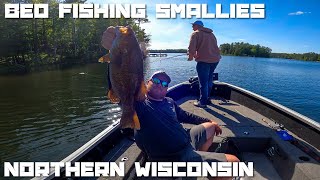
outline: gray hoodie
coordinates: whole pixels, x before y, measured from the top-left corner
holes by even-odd
[[[218,47],[216,38],[212,30],[208,28],[203,27],[193,32],[191,36],[189,45],[188,50],[189,54],[193,55],[197,54],[196,61],[199,62],[213,63],[217,62],[221,59],[220,52],[219,48]]]

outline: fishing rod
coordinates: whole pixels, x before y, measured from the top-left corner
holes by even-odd
[[[173,58],[186,55],[186,54],[183,53],[183,54],[172,56],[160,59],[161,60],[170,59],[168,58]]]
[[[164,58],[152,61],[150,61],[151,63],[159,61],[161,62],[162,60],[171,59],[169,58],[174,58],[187,55],[187,54],[184,53],[182,54],[177,55]]]

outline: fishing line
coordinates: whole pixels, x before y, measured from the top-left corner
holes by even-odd
[[[181,54],[173,56],[168,57],[155,60],[149,62],[152,63],[160,61],[161,63],[162,60],[171,59],[169,58],[174,58],[182,56],[186,56],[186,54],[185,53]]]
[[[152,63],[164,60],[172,58],[180,57],[181,56],[185,56],[186,54],[184,53],[182,54],[181,54],[173,56],[168,57],[155,60],[151,61],[148,62]],[[86,72],[81,72],[76,74],[72,75],[74,76],[78,76],[80,75],[89,76],[95,78],[103,79],[103,77],[99,77],[99,76],[92,75]],[[108,62],[107,67],[108,65],[107,70],[108,68],[107,72],[108,71],[107,73],[109,74],[109,64]]]

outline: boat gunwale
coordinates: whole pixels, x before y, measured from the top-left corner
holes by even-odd
[[[314,128],[319,132],[320,132],[320,123],[319,123],[314,120],[295,111],[278,103],[267,98],[263,96],[250,91],[245,89],[238,86],[223,82],[217,81],[215,81],[214,84],[217,85],[225,85],[229,87],[239,91],[259,100],[273,107],[278,110],[282,111],[283,112],[287,115],[291,116],[305,123]]]
[[[112,124],[108,126],[108,127],[98,134],[83,145],[72,153],[62,160],[59,162],[76,162],[84,156],[90,151],[107,138],[107,137],[118,129],[120,128],[120,120],[117,120]],[[37,177],[31,179],[33,180],[52,179],[54,178],[55,170],[55,168],[50,168],[49,176],[45,177]],[[62,170],[64,170],[64,168],[60,168],[60,172]]]

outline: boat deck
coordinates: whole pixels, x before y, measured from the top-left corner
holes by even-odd
[[[320,164],[288,141],[284,141],[277,135],[275,129],[279,127],[274,121],[238,103],[218,97],[212,97],[210,105],[203,109],[194,106],[193,103],[198,98],[195,96],[189,96],[178,100],[177,102],[182,109],[200,116],[215,120],[222,127],[222,134],[214,138],[212,147],[210,149],[214,150],[221,141],[226,138],[235,140],[242,153],[242,161],[254,162],[254,177],[245,177],[241,179],[271,179],[275,180],[282,179],[320,179]],[[105,161],[113,161],[120,162],[126,159],[126,169],[132,169],[134,162],[141,160],[142,153],[131,139],[124,139],[122,143],[104,158]],[[275,156],[269,156],[267,150],[273,147]],[[289,133],[306,145],[312,147],[305,142],[294,135],[293,133]],[[194,125],[186,124],[182,124],[186,128],[190,128]],[[310,160],[304,161],[302,157],[306,157]],[[123,179],[116,177],[114,179]]]
[[[188,96],[177,101],[181,108],[187,111],[195,114],[199,116],[211,119],[218,123],[222,129],[222,134],[214,137],[213,144],[213,148],[225,138],[233,138],[242,139],[238,145],[240,149],[244,151],[242,155],[242,161],[250,161],[254,162],[254,178],[244,178],[247,179],[281,179],[279,173],[286,173],[285,177],[304,179],[303,173],[308,177],[314,179],[320,179],[320,166],[316,161],[310,158],[310,161],[306,162],[298,158],[307,156],[306,154],[287,141],[284,141],[276,135],[275,129],[279,129],[279,125],[272,120],[242,105],[230,100],[226,100],[220,97],[211,97],[211,104],[206,107],[208,108],[198,108],[193,105],[197,97]],[[272,146],[264,141],[267,139],[271,139],[279,145],[279,149],[283,155],[290,159],[295,167],[285,167],[289,164],[280,164],[276,168],[274,163],[279,160],[274,160],[274,162],[267,157],[265,149],[266,145]],[[294,135],[292,132],[288,132],[307,146],[308,144]],[[190,128],[193,126],[185,123],[184,127]],[[293,171],[289,172],[291,168]],[[262,150],[261,147],[265,147]]]
[[[177,102],[180,106],[182,108],[187,111],[195,114],[199,116],[208,118],[213,120],[219,124],[222,129],[222,134],[218,136],[214,137],[214,144],[220,143],[223,139],[231,137],[262,138],[260,137],[267,138],[274,133],[268,126],[267,122],[272,122],[265,117],[235,102],[218,97],[212,98],[211,100],[211,104],[206,107],[208,108],[198,108],[193,105],[193,103],[197,97],[188,97],[181,99]],[[281,179],[271,163],[264,154],[258,153],[252,153],[248,152],[243,154],[243,157],[242,161],[249,161],[254,162],[255,173],[254,173],[255,177],[250,179],[272,179],[276,180]],[[192,125],[187,124],[183,126],[192,128]]]
[[[242,105],[232,101],[217,97],[211,99],[211,104],[206,107],[208,108],[199,108],[194,106],[193,103],[197,97],[193,97],[189,96],[181,99],[177,101],[181,108],[187,111],[202,117],[205,117],[213,120],[218,123],[221,127],[223,131],[221,135],[215,138],[214,142],[220,142],[223,138],[228,137],[248,137],[255,138],[253,137],[261,138],[265,137],[266,138],[273,136],[276,136],[273,129],[269,127],[277,127],[277,124],[273,121],[262,115]],[[192,125],[186,124],[185,127],[192,127]]]

